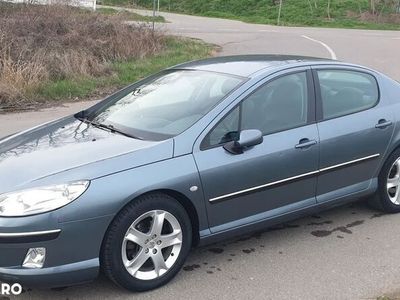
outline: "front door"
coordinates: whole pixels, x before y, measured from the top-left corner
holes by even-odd
[[[311,72],[306,69],[298,72],[287,74],[262,84],[226,113],[205,137],[199,149],[194,151],[194,156],[202,181],[211,231],[216,232],[257,221],[315,204],[316,179],[319,151],[319,136],[314,120],[314,97]],[[260,129],[264,135],[262,144],[247,149],[244,153],[235,155],[228,152],[223,148],[224,144],[236,138],[239,132],[247,129]]]

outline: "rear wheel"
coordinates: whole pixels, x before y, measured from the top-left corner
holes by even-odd
[[[400,149],[397,149],[391,154],[385,163],[382,169],[378,179],[378,191],[375,200],[376,204],[382,209],[386,212],[391,213],[395,213],[400,212]]]
[[[189,252],[191,245],[191,223],[185,210],[175,199],[163,194],[150,194],[139,198],[124,208],[117,216],[111,225],[107,233],[103,244],[102,259],[102,266],[107,276],[120,286],[132,291],[144,291],[156,288],[168,282],[179,272]]]

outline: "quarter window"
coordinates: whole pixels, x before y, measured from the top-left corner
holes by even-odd
[[[323,118],[328,119],[338,117],[357,112],[371,108],[377,103],[379,95],[378,87],[376,79],[371,75],[363,72],[342,70],[322,70],[317,71],[320,85],[322,104]]]
[[[241,130],[250,129],[258,129],[265,135],[304,125],[307,123],[308,107],[308,100],[307,77],[306,71],[284,76],[269,82],[258,89],[245,99],[239,105],[220,121],[208,135],[204,141],[202,146],[216,146],[237,139]]]

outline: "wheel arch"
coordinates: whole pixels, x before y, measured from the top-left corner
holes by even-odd
[[[376,176],[379,176],[386,162],[391,155],[400,148],[400,133],[398,134],[394,133],[393,135],[391,144],[386,151],[381,162],[380,163]]]
[[[184,208],[188,214],[189,217],[191,222],[192,228],[192,246],[194,246],[198,245],[200,239],[199,232],[199,218],[196,210],[192,202],[188,197],[181,193],[175,190],[169,189],[161,189],[157,190],[154,190],[146,193],[146,194],[151,193],[162,193],[167,195],[173,198],[179,202]]]
[[[189,217],[192,227],[192,247],[197,246],[199,243],[200,238],[199,231],[199,219],[198,214],[192,202],[188,197],[181,193],[175,190],[169,189],[154,189],[156,190],[147,191],[143,193],[135,195],[132,199],[127,202],[117,211],[112,219],[109,224],[104,234],[101,246],[100,253],[101,258],[101,252],[103,248],[104,241],[110,228],[113,223],[115,219],[124,208],[137,199],[145,195],[154,194],[164,194],[174,199],[183,206]]]

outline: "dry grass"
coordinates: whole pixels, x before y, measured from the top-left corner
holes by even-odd
[[[112,62],[124,60],[143,58],[160,52],[165,44],[165,39],[160,33],[154,33],[146,27],[135,25],[128,25],[121,20],[119,16],[109,16],[72,7],[59,5],[55,6],[15,5],[0,2],[0,108],[20,108],[26,105],[31,105],[41,100],[31,96],[32,92],[46,82],[75,78],[106,75],[112,72],[110,66]]]
[[[354,13],[356,12],[347,12],[347,17],[351,18],[358,19],[363,22],[371,22],[379,24],[379,23],[396,24],[400,24],[400,14],[398,13],[375,14],[373,14],[370,12]]]

